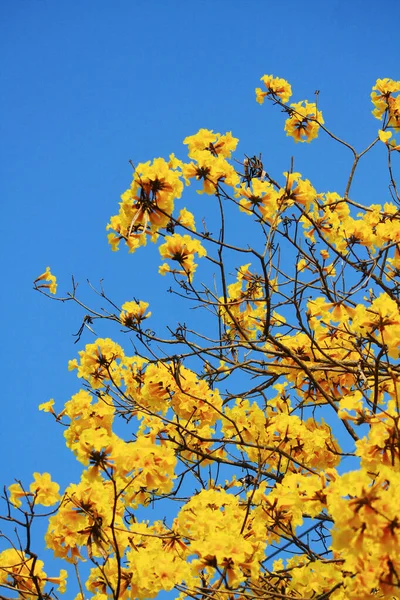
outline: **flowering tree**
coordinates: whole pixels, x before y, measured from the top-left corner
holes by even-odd
[[[400,512],[397,494],[400,484],[400,285],[400,199],[392,168],[392,154],[400,150],[391,134],[400,128],[400,82],[378,79],[372,93],[373,114],[381,123],[376,139],[360,152],[326,128],[317,100],[290,103],[291,86],[284,80],[265,75],[255,97],[261,105],[267,99],[286,113],[285,132],[297,142],[309,142],[323,133],[354,156],[344,191],[321,192],[292,168],[282,175],[270,173],[259,155],[231,158],[238,141],[229,133],[222,135],[203,129],[186,139],[189,161],[174,157],[133,165],[132,183],[107,227],[112,251],[125,244],[131,252],[145,252],[147,242],[157,243],[162,260],[159,273],[169,279],[177,301],[197,307],[193,321],[170,324],[161,332],[152,331],[149,306],[145,299],[130,298],[120,307],[100,288],[101,308],[88,308],[79,297],[75,283],[67,297],[56,297],[56,279],[49,268],[34,281],[39,292],[79,304],[85,312],[78,338],[97,321],[108,320],[132,335],[133,352],[106,337],[87,344],[68,365],[82,382],[82,389],[58,409],[51,400],[39,407],[64,426],[65,443],[82,465],[81,479],[61,492],[48,473],[35,473],[33,483],[14,482],[5,490],[2,520],[15,526],[15,535],[1,535],[6,548],[0,554],[0,588],[12,598],[51,598],[65,591],[67,572],[78,582],[76,600],[152,598],[162,591],[175,589],[177,598],[228,600],[298,598],[341,599],[400,598]],[[352,197],[352,183],[360,160],[377,143],[387,155],[389,192],[386,204],[365,204]],[[58,577],[48,577],[32,541],[37,517],[48,513],[46,544],[67,566]],[[212,197],[212,213],[201,203],[195,216],[179,199],[197,182],[198,192]],[[230,228],[231,215],[240,213],[244,228]],[[147,510],[156,505],[158,520]]]

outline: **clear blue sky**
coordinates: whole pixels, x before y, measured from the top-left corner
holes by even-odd
[[[112,253],[107,244],[105,226],[111,214],[116,214],[120,194],[130,185],[131,173],[128,159],[138,162],[173,153],[185,158],[182,140],[202,127],[232,133],[240,139],[238,155],[263,153],[266,169],[279,175],[290,165],[290,156],[295,155],[295,166],[322,191],[343,191],[341,170],[350,164],[350,156],[325,140],[297,146],[283,134],[283,116],[271,106],[258,106],[253,92],[264,72],[287,78],[293,86],[294,100],[311,99],[317,88],[327,126],[362,149],[374,136],[379,123],[370,115],[369,93],[378,77],[400,78],[399,63],[400,50],[398,1],[387,0],[381,10],[372,0],[298,1],[238,0],[147,0],[0,0],[1,92],[0,96],[2,232],[3,254],[1,307],[3,339],[2,352],[3,383],[0,485],[12,483],[14,476],[29,482],[33,471],[62,473],[61,484],[77,478],[81,470],[65,447],[61,430],[36,407],[53,396],[60,407],[80,386],[74,375],[67,372],[67,361],[77,355],[72,334],[79,330],[82,314],[71,304],[52,303],[32,290],[32,280],[49,265],[58,277],[60,294],[69,290],[72,273],[84,289],[87,277],[95,284],[102,278],[117,303],[136,297],[151,301],[156,323],[162,323],[166,305],[153,285],[158,279],[154,252]],[[386,201],[385,182],[378,180],[367,162],[353,188],[364,202]],[[167,289],[169,281],[161,281],[161,289]],[[93,341],[87,334],[82,343]],[[99,335],[111,332],[100,328]],[[86,299],[94,298],[84,291]]]

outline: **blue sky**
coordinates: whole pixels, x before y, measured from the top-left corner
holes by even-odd
[[[156,324],[161,326],[167,313],[175,319],[170,297],[162,295],[170,283],[156,276],[159,260],[154,250],[129,255],[123,250],[112,254],[106,239],[105,226],[111,214],[117,213],[119,196],[131,184],[130,158],[135,163],[172,153],[185,158],[183,139],[203,127],[221,132],[230,131],[240,139],[238,156],[262,153],[267,170],[280,176],[295,156],[295,167],[321,191],[343,191],[343,170],[350,167],[351,155],[323,138],[311,144],[297,145],[283,134],[283,116],[270,105],[258,106],[253,92],[264,72],[286,78],[292,85],[295,101],[312,98],[316,88],[327,127],[362,149],[376,134],[378,123],[370,114],[369,94],[378,76],[399,79],[398,2],[386,0],[384,16],[372,0],[286,2],[254,0],[246,5],[242,0],[155,1],[115,0],[1,0],[0,7],[1,97],[1,174],[3,266],[3,291],[1,297],[3,324],[3,376],[1,453],[3,457],[0,484],[10,484],[15,476],[29,482],[33,471],[51,471],[65,484],[78,477],[80,469],[64,446],[62,431],[36,407],[53,396],[60,407],[79,387],[79,382],[67,370],[67,363],[83,344],[93,340],[88,335],[76,346],[72,334],[79,329],[83,313],[70,303],[52,303],[32,290],[32,280],[49,265],[58,278],[60,295],[69,290],[72,273],[81,285],[83,296],[89,301],[95,300],[84,285],[87,278],[96,285],[100,279],[118,304],[135,296],[150,302]],[[376,150],[361,168],[353,190],[363,202],[386,201],[387,181],[374,174],[386,158]],[[206,203],[210,200],[189,191],[193,202]],[[102,336],[113,332],[102,327],[96,332]]]

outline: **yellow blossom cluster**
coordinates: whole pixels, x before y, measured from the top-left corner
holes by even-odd
[[[378,120],[382,120],[383,116],[387,114],[386,127],[393,127],[396,131],[400,130],[400,97],[398,94],[400,91],[400,81],[395,81],[388,78],[377,79],[376,83],[371,94],[371,99],[374,106],[373,114]]]
[[[287,135],[292,137],[297,142],[310,142],[318,136],[319,129],[321,124],[324,124],[324,120],[321,111],[318,111],[316,104],[305,101],[295,103],[290,104],[290,115],[285,124],[285,130]]]
[[[184,144],[188,146],[188,154],[190,158],[195,159],[204,152],[208,152],[215,157],[220,156],[226,158],[230,158],[236,147],[239,139],[233,137],[231,132],[222,135],[219,133],[215,133],[211,130],[201,129],[195,135],[187,136],[184,141]]]
[[[14,548],[10,548],[0,552],[0,585],[5,586],[16,591],[20,598],[36,598],[41,597],[47,583],[57,586],[57,591],[63,594],[66,590],[67,571],[63,568],[60,572],[59,577],[48,577],[43,568],[45,563],[33,556],[29,556],[24,552]]]
[[[247,400],[237,399],[235,405],[231,408],[226,408],[224,412],[223,430],[226,437],[237,442],[238,448],[247,455],[250,461],[255,462],[261,460],[267,471],[309,473],[315,469],[322,470],[338,465],[340,461],[340,449],[338,443],[334,438],[329,426],[323,421],[317,424],[313,419],[303,420],[293,414],[290,399],[286,397],[282,400],[282,385],[275,386],[278,391],[278,396],[269,400],[267,410],[263,411],[256,403],[251,403]]]
[[[86,380],[94,390],[107,389],[111,386],[118,387],[124,394],[125,401],[131,406],[132,411],[138,407],[147,411],[164,413],[172,407],[176,416],[187,421],[191,417],[205,425],[211,425],[215,423],[221,410],[222,402],[218,390],[212,390],[204,379],[199,379],[194,372],[182,365],[159,361],[155,363],[146,361],[138,356],[129,357],[125,355],[121,347],[108,339],[99,339],[93,344],[88,344],[85,350],[79,351],[79,360],[70,361],[70,369],[77,369],[77,376]],[[79,441],[84,430],[96,430],[96,436],[101,428],[110,433],[115,407],[111,397],[96,402],[94,410],[92,395],[82,389],[66,403],[63,413],[72,420],[68,431],[65,435]]]
[[[120,240],[125,240],[130,252],[147,243],[147,236],[150,236],[152,240],[156,240],[158,231],[167,226],[174,208],[175,199],[180,198],[183,190],[183,186],[181,170],[182,164],[172,154],[168,163],[160,157],[152,162],[138,164],[134,171],[131,187],[122,195],[119,214],[112,217],[106,229],[114,231],[107,236],[113,250],[118,250]]]
[[[117,366],[116,359],[121,359],[124,355],[122,347],[114,342],[109,338],[104,339],[98,339],[95,343],[87,345],[85,350],[79,351],[80,360],[79,365],[77,359],[71,360],[68,365],[69,370],[77,369],[77,377],[83,378],[89,382],[93,389],[97,389],[103,387],[106,380],[112,380],[115,384],[120,384],[120,375]]]
[[[264,91],[260,88],[256,88],[256,99],[258,103],[262,104],[266,96],[278,97],[283,103],[287,103],[291,97],[292,93],[291,85],[285,80],[281,78],[277,77],[273,77],[273,75],[264,75],[261,79],[265,86],[268,91]]]
[[[262,278],[250,272],[250,263],[240,267],[238,270],[237,281],[229,285],[227,289],[228,293],[226,300],[222,297],[220,299],[220,311],[221,317],[227,328],[227,333],[232,336],[236,334],[242,337],[256,338],[259,333],[263,331],[265,324],[264,320],[266,312],[265,290],[262,284]]]
[[[190,540],[190,552],[195,554],[196,558],[192,563],[197,572],[204,572],[207,578],[213,578],[218,569],[225,572],[228,587],[236,588],[249,577],[257,577],[259,572],[259,563],[263,558],[266,541],[264,528],[262,523],[255,520],[252,513],[246,515],[246,506],[235,496],[226,492],[222,489],[211,489],[203,491],[191,498],[180,511],[177,518],[177,527],[182,536]]]
[[[195,239],[188,235],[174,234],[170,236],[166,236],[166,242],[159,247],[159,251],[162,258],[171,260],[177,262],[180,268],[176,269],[171,268],[167,263],[163,263],[159,269],[159,274],[164,275],[168,272],[178,273],[184,275],[190,280],[198,265],[194,262],[195,254],[201,257],[206,256],[206,250],[199,240]]]
[[[313,242],[318,238],[324,240],[331,246],[335,247],[341,253],[348,251],[356,244],[360,245],[368,249],[372,255],[379,248],[386,244],[396,245],[400,238],[400,214],[398,209],[394,204],[386,203],[384,205],[374,204],[353,215],[348,202],[338,194],[334,192],[323,194],[318,194],[317,202],[313,203],[303,215],[301,221],[305,230],[305,235]]]
[[[186,234],[182,235],[174,232],[175,227],[180,226],[193,233],[196,232],[194,216],[187,208],[181,209],[178,215],[174,215],[175,201],[181,197],[184,185],[189,185],[192,178],[203,182],[203,189],[198,193],[217,194],[221,184],[234,188],[240,181],[240,177],[229,160],[239,141],[230,132],[223,135],[201,128],[197,134],[185,138],[184,142],[188,147],[190,162],[184,163],[172,154],[167,162],[160,157],[152,162],[140,163],[135,167],[131,187],[122,194],[119,213],[113,216],[107,226],[109,243],[114,251],[119,249],[120,243],[123,239],[131,252],[146,244],[149,237],[152,242],[157,242],[160,233],[167,239],[159,248],[162,257],[176,260],[180,265],[180,269],[171,269],[166,262],[160,266],[160,274],[164,275],[169,272],[185,276],[190,280],[196,270],[194,255],[205,256],[206,252],[200,240]]]
[[[120,318],[121,322],[125,327],[132,328],[135,326],[139,326],[143,321],[151,316],[151,311],[145,314],[149,304],[143,301],[131,301],[125,302],[122,306],[122,311],[120,314]]]
[[[31,498],[33,503],[45,506],[51,506],[57,503],[61,499],[59,493],[60,486],[55,482],[51,481],[51,476],[47,473],[34,473],[34,480],[30,485],[29,492],[24,490],[20,482],[9,485],[9,497],[12,504],[17,507],[20,507],[22,503],[22,498]]]
[[[341,560],[343,570],[350,575],[344,580],[347,597],[356,598],[369,597],[368,592],[373,594],[372,590],[379,590],[381,598],[393,598],[398,597],[395,591],[398,586],[397,575],[400,565],[400,546],[398,504],[395,499],[397,489],[400,484],[399,470],[380,464],[379,473],[374,474],[364,470],[348,472],[341,476],[329,489],[327,495],[327,507],[335,523],[333,531],[332,550]]]
[[[198,133],[192,136],[185,138],[184,143],[188,145],[189,153],[189,157],[193,160],[190,163],[183,165],[182,169],[186,184],[189,185],[191,179],[195,179],[203,182],[203,190],[198,192],[212,195],[218,192],[218,186],[222,183],[230,187],[235,187],[240,181],[239,177],[234,167],[228,160],[235,149],[239,139],[232,137],[231,132],[223,135],[204,129],[200,129]]]

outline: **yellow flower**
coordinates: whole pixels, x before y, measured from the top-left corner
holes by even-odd
[[[166,236],[166,242],[159,247],[159,251],[162,258],[177,261],[182,268],[178,273],[184,274],[189,278],[195,271],[197,266],[194,262],[194,255],[197,254],[201,257],[206,255],[206,250],[198,240],[192,238],[188,235],[182,236],[178,234],[174,234],[171,236]],[[169,270],[168,265],[163,264],[160,271],[161,274],[165,274]]]
[[[16,507],[20,507],[22,503],[21,498],[23,498],[31,494],[28,493],[30,492],[25,492],[22,488],[21,483],[16,483],[12,484],[8,487],[9,495],[10,502]]]
[[[323,267],[323,271],[327,276],[334,277],[336,276],[336,270],[333,262],[329,265],[327,265]]]
[[[157,240],[155,235],[162,228],[166,228],[173,212],[175,199],[180,198],[183,190],[183,183],[181,179],[181,162],[172,155],[168,163],[162,158],[154,159],[152,163],[139,163],[135,169],[131,187],[122,194],[119,213],[111,217],[110,222],[105,229],[114,231],[107,236],[113,251],[118,250],[118,246],[121,240],[125,240],[130,252],[135,251],[138,247],[146,244],[148,235],[153,243]]]
[[[39,410],[43,411],[44,412],[49,412],[53,414],[55,414],[53,407],[54,403],[54,399],[50,399],[48,402],[42,403],[39,406]]]
[[[59,577],[47,577],[46,580],[47,581],[51,583],[56,584],[58,587],[58,591],[61,593],[65,593],[66,589],[66,582],[68,574],[66,570],[61,568]]]
[[[144,314],[146,311],[149,305],[147,302],[141,301],[131,301],[123,304],[122,307],[122,311],[120,314],[120,319],[122,324],[127,327],[133,327],[138,325],[144,320],[151,316],[151,312]]]
[[[59,490],[60,486],[56,483],[51,481],[51,477],[49,473],[45,473],[41,474],[36,472],[34,474],[34,482],[31,483],[30,488],[30,492],[35,495],[36,499],[36,504],[40,504],[44,506],[50,506],[56,503],[60,500]]]
[[[399,151],[400,149],[400,145],[397,144],[396,139],[392,137],[392,133],[391,131],[387,131],[379,130],[378,133],[379,139],[393,150]]]
[[[269,182],[258,178],[251,178],[250,186],[243,182],[235,191],[235,197],[240,198],[239,203],[239,207],[241,211],[251,215],[257,208],[266,220],[271,220],[277,211],[278,207],[277,201],[278,197],[278,193]]]
[[[17,591],[19,598],[36,598],[46,596],[43,594],[46,578],[46,574],[43,570],[44,563],[40,560],[26,555],[23,551],[13,548],[9,548],[0,553],[0,585],[5,585],[7,589]]]
[[[379,130],[378,133],[379,139],[386,144],[387,144],[389,139],[392,137],[392,133],[391,131],[387,131]]]
[[[160,275],[164,276],[169,272],[171,272],[171,268],[170,267],[167,263],[163,263],[159,268],[158,272],[159,272]]]
[[[56,294],[57,287],[56,278],[50,271],[50,267],[46,267],[46,271],[34,280],[35,289],[44,288],[48,288],[51,294]],[[41,283],[38,285],[38,281],[45,281],[48,283]]]
[[[183,165],[183,162],[175,157],[174,153],[171,153],[169,157],[168,167],[171,169],[181,169]]]
[[[316,103],[310,103],[307,101],[301,101],[303,102],[295,103],[290,105],[292,109],[290,116],[286,121],[285,126],[285,130],[288,136],[292,136],[296,142],[309,142],[317,137],[320,125],[324,123],[324,120],[321,111],[317,111]]]
[[[339,418],[345,419],[348,417],[348,413],[346,411],[357,411],[361,410],[363,403],[362,395],[360,391],[356,391],[343,396],[339,399],[339,409],[338,414]]]
[[[375,107],[372,113],[378,120],[381,120],[386,110],[390,110],[391,103],[396,99],[392,95],[400,91],[400,81],[395,81],[388,78],[378,79],[375,85],[372,89],[377,91],[372,91],[371,96],[371,100]]]
[[[194,158],[198,151],[202,151],[210,147],[218,138],[220,134],[218,133],[214,133],[213,130],[209,130],[202,128],[195,134],[191,136],[187,136],[184,140],[183,143],[188,146],[188,156]]]
[[[256,88],[256,100],[259,104],[263,103],[266,96],[270,95],[278,97],[283,103],[287,103],[291,96],[292,92],[291,85],[285,80],[281,78],[275,77],[272,75],[264,75],[261,79],[268,91],[262,91],[261,88]]]
[[[77,368],[79,378],[83,377],[91,383],[92,388],[98,389],[103,386],[105,381],[112,379],[114,384],[119,382],[120,376],[117,360],[124,358],[124,353],[121,346],[112,341],[110,338],[99,338],[92,344],[86,345],[85,351],[79,351],[80,360],[80,364],[75,361],[69,361],[68,367],[70,371]]]
[[[297,268],[298,272],[302,272],[305,268],[306,269],[309,263],[310,262],[303,258],[299,260],[297,264]]]
[[[207,150],[195,152],[195,161],[183,166],[183,173],[187,185],[189,185],[190,179],[194,178],[199,181],[203,180],[203,190],[197,193],[205,193],[211,195],[215,194],[218,188],[219,184],[223,183],[234,188],[239,184],[240,179],[235,169],[222,154],[214,154]]]
[[[180,223],[184,226],[194,231],[196,231],[195,222],[193,213],[192,213],[185,208],[182,208],[178,216],[177,221]]]
[[[75,369],[78,369],[78,362],[76,358],[68,361],[68,370],[71,371]]]
[[[213,130],[200,129],[196,134],[185,138],[183,143],[188,146],[188,154],[190,158],[196,159],[197,154],[200,152],[206,151],[214,157],[221,156],[227,158],[229,158],[236,147],[239,140],[233,137],[231,131],[223,135],[218,133],[214,133]]]

